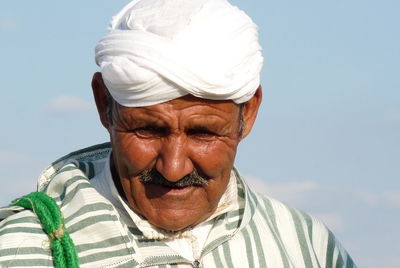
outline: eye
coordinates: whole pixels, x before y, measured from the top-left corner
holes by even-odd
[[[168,129],[163,127],[151,126],[144,126],[146,127],[142,127],[134,129],[133,132],[138,136],[144,138],[155,138],[164,137],[168,135]]]
[[[209,139],[219,136],[216,133],[206,128],[202,127],[198,127],[196,128],[188,129],[186,133],[187,133],[188,136],[191,136],[196,138],[205,139]]]

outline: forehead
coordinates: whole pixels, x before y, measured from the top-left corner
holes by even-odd
[[[239,105],[230,100],[212,100],[202,99],[191,95],[187,95],[164,103],[142,107],[126,107],[116,104],[119,116],[127,120],[149,120],[153,121],[175,120],[191,118],[202,119],[200,118],[209,119],[219,119],[228,121],[239,114]]]

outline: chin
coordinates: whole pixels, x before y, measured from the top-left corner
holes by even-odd
[[[184,230],[192,227],[196,225],[201,222],[208,217],[208,214],[202,217],[192,217],[188,218],[189,215],[190,217],[190,212],[185,212],[187,213],[176,213],[173,215],[162,215],[158,215],[158,217],[154,219],[148,218],[147,219],[151,224],[163,230],[170,232],[184,231]]]

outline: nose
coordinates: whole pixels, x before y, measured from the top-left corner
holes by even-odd
[[[155,168],[168,180],[173,182],[178,181],[184,177],[192,172],[194,168],[193,164],[188,154],[188,150],[187,143],[183,135],[172,135],[162,141],[162,145],[156,162]]]

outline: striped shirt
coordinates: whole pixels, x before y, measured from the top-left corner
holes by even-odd
[[[94,188],[90,180],[103,171],[111,149],[109,142],[74,152],[56,161],[40,175],[38,189],[54,198],[63,213],[66,227],[77,248],[80,263],[80,267],[233,267],[270,267],[274,268],[285,267],[318,267],[335,268],[344,267],[348,268],[355,267],[352,260],[333,235],[321,222],[298,210],[289,207],[271,198],[259,195],[251,190],[234,169],[234,177],[236,181],[238,206],[216,217],[208,236],[198,258],[194,261],[186,259],[161,240],[146,238],[137,226],[120,212],[117,207]],[[0,267],[53,267],[53,262],[49,245],[49,238],[42,228],[38,218],[30,211],[16,206],[0,207]]]

